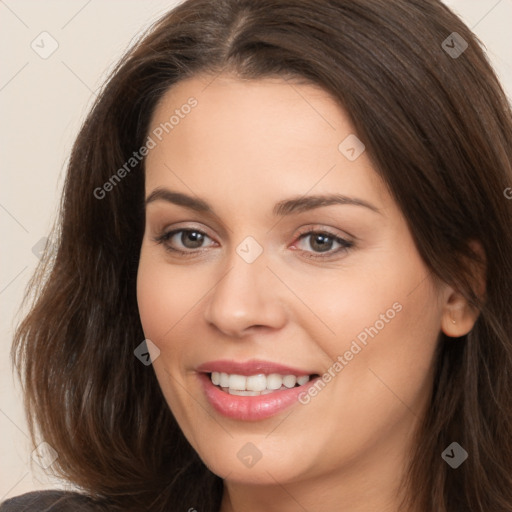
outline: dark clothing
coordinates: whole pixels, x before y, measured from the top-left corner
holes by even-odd
[[[0,512],[95,512],[104,511],[105,508],[96,505],[92,499],[88,497],[75,492],[55,490],[40,491],[30,492],[7,500],[0,504]]]

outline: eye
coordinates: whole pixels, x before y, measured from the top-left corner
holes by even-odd
[[[156,242],[164,245],[167,250],[182,253],[191,253],[203,248],[203,243],[207,240],[213,241],[207,234],[197,229],[177,229],[165,233],[155,238]]]
[[[300,234],[293,249],[297,248],[308,258],[326,258],[350,249],[355,244],[335,234],[324,230],[310,230]],[[187,256],[191,256],[205,248],[216,243],[205,233],[199,229],[187,228],[182,228],[166,232],[154,238],[155,242],[164,245],[165,249],[171,252]],[[209,240],[210,244],[204,245]]]
[[[297,246],[302,251],[310,254],[304,256],[311,258],[317,258],[328,257],[343,251],[349,250],[354,244],[351,242],[339,236],[327,231],[316,231],[310,230],[309,232],[303,233],[299,236]]]

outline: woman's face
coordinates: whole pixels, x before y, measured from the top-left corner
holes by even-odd
[[[373,166],[346,114],[323,89],[278,79],[244,81],[222,76],[185,80],[168,91],[154,113],[149,134],[153,141],[146,162],[146,223],[138,275],[138,303],[145,336],[161,351],[152,364],[166,400],[184,433],[206,464],[217,474],[233,482],[275,484],[339,474],[350,467],[370,468],[383,463],[400,463],[414,427],[426,405],[432,380],[433,356],[443,317],[443,288],[436,288],[416,249],[405,220]]]

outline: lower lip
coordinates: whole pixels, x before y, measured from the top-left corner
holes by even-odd
[[[308,387],[314,384],[318,377],[301,386],[257,396],[247,396],[231,395],[213,384],[209,375],[204,373],[199,373],[198,375],[208,400],[214,409],[221,414],[227,417],[239,420],[248,421],[256,421],[265,419],[273,416],[288,408],[294,404],[298,403],[298,398],[301,393],[307,392]]]

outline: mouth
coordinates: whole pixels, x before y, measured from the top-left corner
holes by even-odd
[[[205,364],[197,368],[197,375],[201,383],[206,398],[214,411],[228,418],[244,421],[259,421],[276,415],[288,408],[298,404],[300,396],[319,379],[319,374],[278,364],[255,360],[242,363],[225,360]]]

